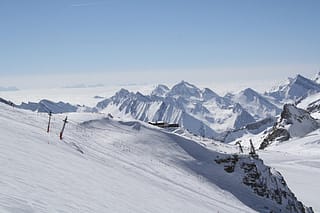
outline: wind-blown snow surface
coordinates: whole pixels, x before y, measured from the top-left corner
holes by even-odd
[[[58,140],[58,134],[62,124],[63,115],[57,115],[53,117],[50,134],[46,134],[47,115],[13,108],[9,106],[0,104],[0,168],[1,172],[0,181],[0,212],[216,212],[251,212],[255,210],[262,212],[285,210],[287,204],[302,211],[301,203],[297,202],[279,174],[272,172],[259,161],[243,156],[236,159],[233,173],[227,173],[225,160],[233,155],[218,153],[214,147],[227,145],[212,143],[210,151],[196,142],[171,133],[162,132],[157,128],[146,127],[138,122],[128,122],[114,121],[99,114],[74,113],[70,115],[63,141]],[[256,178],[250,169],[254,162],[257,168],[263,175],[263,179],[268,185],[261,193],[271,193],[269,198],[255,194],[253,189],[259,190],[259,184],[255,185]],[[242,178],[246,178],[247,185],[242,184]],[[275,191],[280,189],[280,195]],[[282,193],[287,194],[284,198]],[[245,170],[251,171],[247,174]]]
[[[186,154],[177,144],[174,140],[162,132],[144,128],[137,123],[133,126],[109,121],[105,119],[94,122],[87,122],[80,126],[74,121],[93,119],[102,116],[87,114],[72,114],[68,117],[73,119],[66,127],[65,137],[63,141],[58,140],[58,133],[61,127],[63,117],[55,116],[52,125],[52,133],[45,133],[47,119],[46,115],[16,109],[0,104],[0,172],[0,212],[163,212],[213,212],[217,211],[230,212],[254,212],[229,193],[224,191],[207,181],[201,176],[183,166],[182,161],[193,161],[192,157]],[[83,154],[77,150],[81,150],[85,153]]]

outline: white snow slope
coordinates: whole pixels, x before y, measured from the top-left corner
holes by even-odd
[[[81,127],[72,121],[66,125],[64,141],[58,140],[58,134],[62,124],[63,115],[54,118],[52,125],[52,132],[46,134],[47,115],[30,112],[11,108],[1,104],[0,109],[0,212],[144,212],[254,212],[229,193],[222,190],[199,175],[182,165],[182,161],[193,161],[192,157],[184,152],[171,137],[157,130],[152,130],[141,127],[136,122],[134,130],[132,126],[109,121],[105,119],[95,122],[88,122]],[[89,115],[71,114],[68,116],[75,121],[92,119],[102,115]],[[83,150],[84,154],[80,153],[77,149]]]
[[[282,197],[282,204],[278,205],[275,201],[255,195],[250,187],[242,184],[242,175],[246,175],[237,164],[233,173],[226,173],[221,165],[214,163],[214,159],[230,156],[205,148],[194,141],[186,139],[174,134],[164,132],[156,128],[146,127],[138,122],[124,122],[103,118],[104,114],[93,114],[77,113],[69,114],[69,122],[66,127],[64,137],[61,142],[58,137],[64,115],[54,115],[50,133],[46,134],[47,115],[13,108],[0,103],[0,212],[117,212],[268,212],[272,210],[286,212],[288,202],[298,208],[303,207],[295,201],[289,199],[293,196],[286,186],[280,189],[282,193],[286,193],[286,198]],[[244,156],[238,160],[248,166],[255,162],[258,169],[267,183],[272,196],[277,196],[274,192],[283,180],[279,174],[272,172],[259,161],[252,160]],[[228,146],[221,144],[212,144],[216,146]]]

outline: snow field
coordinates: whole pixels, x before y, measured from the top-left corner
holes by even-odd
[[[79,124],[85,120],[103,118],[103,114],[69,114],[70,123],[66,126],[63,142],[57,138],[65,115],[54,115],[52,122],[52,131],[48,134],[46,133],[47,115],[18,110],[1,104],[0,109],[0,169],[1,173],[0,184],[0,212],[7,212],[216,212],[254,212],[229,193],[221,189],[194,172],[184,166],[181,160],[194,161],[171,137],[157,130],[147,129],[136,123],[121,123],[105,119]],[[83,150],[83,154],[78,150]]]

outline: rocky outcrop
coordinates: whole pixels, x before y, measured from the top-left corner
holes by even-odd
[[[269,133],[264,139],[259,148],[260,149],[264,149],[273,142],[276,141],[280,142],[284,141],[289,140],[290,137],[301,137],[319,128],[319,122],[311,116],[309,112],[305,110],[298,108],[292,104],[285,104],[279,120]]]
[[[294,194],[288,187],[283,177],[280,173],[273,169],[265,165],[262,160],[256,157],[232,155],[222,158],[220,157],[214,161],[223,167],[224,170],[228,173],[233,173],[237,172],[241,179],[243,184],[252,190],[252,192],[261,197],[274,203],[275,203],[274,207],[268,209],[271,212],[279,212],[312,213],[313,211],[311,207],[306,207],[298,200]]]

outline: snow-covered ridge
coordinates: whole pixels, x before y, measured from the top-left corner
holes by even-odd
[[[19,105],[16,104],[8,100],[7,100],[0,98],[0,102],[17,108],[34,111],[37,112],[44,112],[48,113],[50,112],[54,114],[60,113],[79,112],[97,112],[96,108],[92,108],[82,105],[74,105],[60,101],[59,102],[55,102],[48,100],[44,99],[38,102],[31,102],[25,103],[23,102]]]
[[[117,212],[190,212],[210,212],[214,211],[233,212],[271,212],[312,212],[312,209],[304,206],[289,189],[281,175],[263,164],[261,160],[245,155],[234,155],[232,147],[226,154],[218,151],[220,146],[224,146],[229,149],[226,145],[214,142],[209,150],[198,141],[187,139],[175,134],[164,132],[158,129],[139,122],[120,122],[105,117],[101,114],[72,113],[68,115],[69,121],[62,142],[58,137],[64,115],[54,115],[51,131],[46,134],[47,113],[35,113],[0,104],[0,129],[8,134],[0,134],[0,166],[2,171],[0,185],[0,211],[5,212],[19,211],[40,212],[56,211],[63,212],[104,212],[108,211]]]

